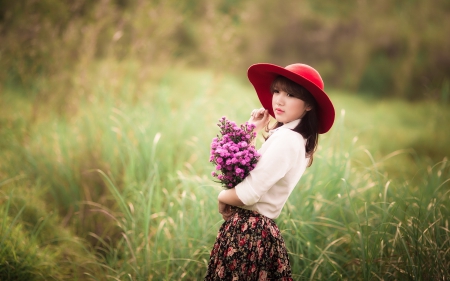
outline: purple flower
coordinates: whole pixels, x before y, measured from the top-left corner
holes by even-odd
[[[222,185],[227,188],[232,188],[242,181],[250,172],[255,166],[260,156],[253,145],[251,144],[256,135],[254,131],[255,125],[247,123],[238,126],[233,122],[226,119],[226,117],[222,117],[219,121],[218,125],[220,129],[220,135],[212,139],[209,161],[215,165],[215,170],[210,174],[214,177],[217,178]]]

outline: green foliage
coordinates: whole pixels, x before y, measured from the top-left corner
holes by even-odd
[[[31,191],[23,186],[14,189],[8,194],[2,193],[0,199],[0,216],[1,220],[0,229],[0,280],[84,280],[84,272],[91,267],[88,263],[95,263],[93,257],[78,244],[77,239],[69,234],[67,230],[59,225],[59,219],[53,214],[48,212],[41,200],[31,196],[27,192],[40,197],[37,190]],[[14,181],[24,181],[19,179],[11,179],[0,184],[1,185],[14,185]]]
[[[314,164],[305,175],[308,179],[302,187],[291,196],[287,206],[288,212],[283,212],[279,220],[293,257],[293,272],[299,272],[298,278],[307,276],[312,280],[370,280],[374,279],[401,280],[438,280],[448,278],[450,273],[448,269],[448,219],[450,214],[447,206],[447,202],[450,191],[448,187],[450,168],[447,160],[430,167],[419,183],[389,178],[382,174],[378,163],[362,167],[354,163],[346,154],[352,155],[359,148],[351,145],[348,150],[341,150],[341,146],[325,144],[328,149],[326,159],[333,163],[327,166]],[[325,141],[333,142],[333,137]]]
[[[238,79],[211,71],[201,71],[179,67],[165,68],[132,61],[103,60],[85,69],[71,80],[73,95],[66,95],[62,111],[56,101],[45,103],[9,87],[0,98],[0,181],[0,262],[1,277],[28,280],[200,280],[205,272],[210,250],[221,222],[216,200],[220,186],[209,177],[212,166],[208,161],[210,140],[218,133],[216,123],[223,114],[239,123],[247,120],[250,109],[260,106],[248,83],[242,84]],[[377,279],[414,280],[441,280],[450,276],[448,209],[450,173],[448,139],[443,129],[450,114],[443,105],[432,102],[411,104],[400,100],[378,100],[353,96],[331,91],[330,95],[336,107],[337,119],[330,133],[320,137],[320,145],[312,166],[308,168],[277,221],[283,232],[291,258],[295,280],[372,280]]]
[[[257,2],[248,0],[184,1],[142,1],[120,0],[112,1],[58,0],[31,1],[0,1],[0,34],[2,38],[0,68],[7,70],[0,73],[0,80],[3,87],[24,87],[22,94],[65,106],[64,99],[68,94],[75,94],[70,88],[57,86],[63,84],[72,86],[73,75],[77,75],[98,59],[139,60],[148,65],[176,65],[205,66],[216,69],[231,71],[241,71],[253,63],[262,61],[285,65],[295,62],[303,62],[313,65],[321,72],[328,86],[385,97],[397,97],[409,99],[430,99],[447,101],[450,66],[448,52],[450,40],[442,34],[450,34],[449,4],[447,0],[423,1],[399,1],[379,0],[374,2],[362,1],[286,1],[281,4],[275,1],[263,0]]]

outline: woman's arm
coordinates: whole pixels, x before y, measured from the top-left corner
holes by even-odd
[[[243,206],[244,204],[239,198],[236,193],[236,190],[233,188],[231,189],[224,190],[219,193],[218,198],[219,201],[232,206]]]
[[[223,219],[226,220],[232,216],[233,212],[230,206],[241,206],[245,205],[239,198],[236,193],[236,191],[233,187],[233,189],[224,190],[220,192],[218,197],[219,205],[219,213],[222,214]],[[251,116],[248,122],[255,124],[255,132],[258,133],[262,128],[268,124],[270,118],[268,111],[263,108],[258,109],[254,109],[251,114]]]

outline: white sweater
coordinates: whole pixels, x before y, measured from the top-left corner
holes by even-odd
[[[235,187],[237,196],[246,205],[241,207],[245,209],[254,210],[272,219],[277,218],[288,198],[303,174],[309,162],[309,158],[306,158],[305,151],[306,140],[298,133],[291,130],[301,121],[299,119],[286,124],[275,130],[263,144],[258,151],[261,156],[256,166],[244,180]]]

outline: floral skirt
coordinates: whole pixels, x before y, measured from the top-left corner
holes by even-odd
[[[232,217],[223,223],[218,233],[216,241],[211,252],[210,259],[205,280],[293,280],[291,276],[291,270],[288,256],[284,241],[277,226],[273,220],[256,212],[235,207],[236,211]]]

